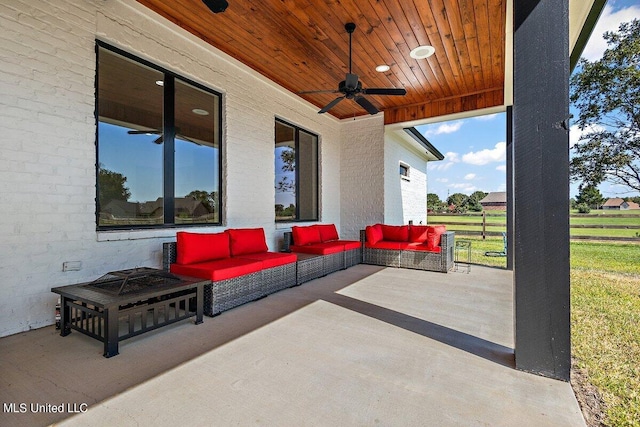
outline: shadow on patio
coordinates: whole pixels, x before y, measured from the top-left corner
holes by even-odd
[[[2,366],[0,385],[3,403],[27,403],[26,413],[2,413],[2,425],[46,425],[57,421],[65,425],[162,425],[166,424],[225,425],[509,425],[585,425],[569,384],[513,370],[513,300],[511,271],[474,266],[470,274],[452,273],[447,274],[359,265],[204,320],[202,325],[194,326],[192,321],[185,321],[120,343],[120,355],[109,359],[102,358],[102,344],[76,332],[65,338],[49,327],[0,339]],[[31,412],[30,404],[79,405],[86,402],[90,411],[82,414]]]

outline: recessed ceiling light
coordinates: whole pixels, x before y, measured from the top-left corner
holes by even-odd
[[[430,56],[435,52],[435,48],[432,46],[426,45],[422,45],[424,46],[419,46],[415,48],[410,52],[410,56],[415,59],[424,59]]]
[[[390,66],[385,64],[381,65],[379,65],[375,68],[377,72],[385,72],[390,70]]]
[[[164,86],[164,81],[162,80],[158,80],[154,83],[159,86]]]
[[[203,109],[196,108],[191,111],[194,113],[194,114],[204,116],[209,115],[209,113],[208,111]]]

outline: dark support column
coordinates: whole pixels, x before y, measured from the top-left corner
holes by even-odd
[[[569,243],[569,164],[567,120],[569,115],[568,94],[569,64],[568,29],[568,0],[519,0],[514,3],[514,97],[513,116],[514,240],[515,324],[515,353],[517,369],[567,381],[570,377],[570,298]]]
[[[507,270],[513,270],[513,250],[514,226],[513,183],[513,106],[507,106],[506,113],[506,164],[507,168],[506,173],[506,182],[507,194],[506,201],[507,205],[506,212],[506,224],[507,246]]]

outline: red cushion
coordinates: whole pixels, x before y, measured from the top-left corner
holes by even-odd
[[[306,245],[310,244],[319,243],[322,241],[319,229],[313,226],[304,227],[294,226],[292,228],[293,241],[295,245]]]
[[[311,245],[292,245],[289,249],[293,252],[305,253],[314,254],[325,255],[337,253],[344,251],[344,245],[338,243],[332,242],[326,242],[322,243],[318,243]]]
[[[229,235],[225,232],[204,234],[184,232],[177,232],[177,257],[176,262],[179,264],[189,264],[212,260],[221,259],[230,257],[229,242]]]
[[[376,224],[371,226],[367,226],[365,230],[366,236],[366,242],[370,244],[375,244],[383,239],[382,227],[381,224]]]
[[[380,241],[376,243],[371,245],[368,241],[365,245],[365,247],[373,249],[401,250],[401,242],[384,241]]]
[[[257,261],[261,261],[263,265],[263,268],[271,268],[297,262],[297,258],[295,254],[287,253],[262,252],[260,253],[256,253],[244,255],[239,259],[245,259]]]
[[[323,242],[336,240],[340,239],[336,228],[334,224],[319,224],[314,226],[319,230],[322,243]]]
[[[170,270],[172,273],[189,276],[203,278],[214,281],[225,280],[256,272],[263,270],[263,263],[259,261],[250,260],[238,258],[228,258],[219,260],[205,262],[187,265],[172,264]]]
[[[409,241],[409,227],[405,225],[406,226],[395,226],[381,224],[384,240],[388,241],[405,242]]]
[[[429,252],[440,253],[442,248],[438,247],[434,248],[436,249],[428,248],[430,247],[423,243],[410,243],[408,247],[406,248],[407,250],[420,251],[425,251]]]
[[[440,246],[441,240],[441,236],[446,230],[446,225],[437,225],[435,226],[429,226],[428,234],[426,243],[429,249],[430,250],[434,251]]]
[[[409,228],[409,237],[408,241],[414,243],[422,243],[426,241],[428,232],[428,226],[424,225],[411,225]]]
[[[230,250],[232,257],[255,253],[267,252],[268,248],[266,243],[264,231],[262,228],[254,228],[250,229],[228,229],[230,240]]]
[[[334,243],[339,243],[344,245],[344,250],[352,250],[359,249],[361,246],[361,242],[357,241],[339,240],[338,240]]]

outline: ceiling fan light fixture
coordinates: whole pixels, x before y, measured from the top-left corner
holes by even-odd
[[[164,81],[162,80],[159,80],[155,81],[155,84],[162,87],[163,85],[164,87]]]
[[[375,70],[378,72],[385,72],[390,70],[390,66],[385,64],[380,65],[376,66]]]
[[[192,112],[197,115],[204,116],[209,115],[209,112],[206,110],[198,108],[194,108],[193,110],[192,108]]]
[[[410,52],[410,57],[414,58],[415,59],[424,59],[429,57],[435,53],[435,49],[433,46],[427,45],[423,45],[415,48]]]
[[[220,13],[224,12],[229,5],[227,1],[225,0],[203,0],[203,3],[214,13]]]

